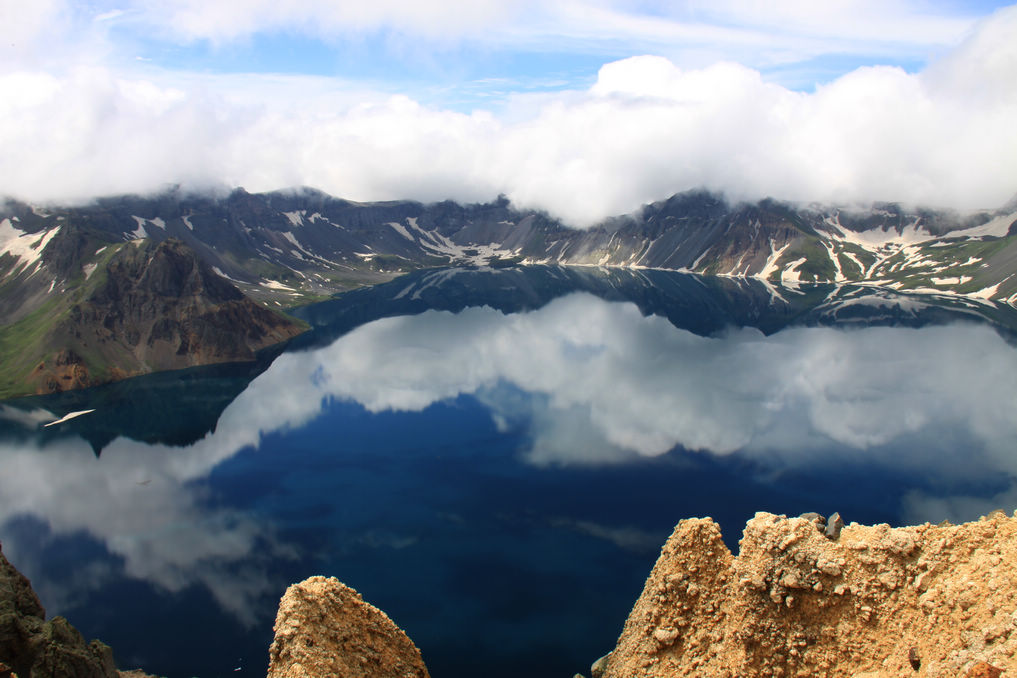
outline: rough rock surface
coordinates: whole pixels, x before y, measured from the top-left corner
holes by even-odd
[[[27,382],[36,393],[48,393],[92,386],[139,374],[215,363],[253,360],[257,351],[294,337],[303,330],[297,323],[248,299],[233,284],[216,273],[179,240],[167,240],[157,244],[140,240],[116,251],[104,268],[93,274],[94,288],[87,296],[71,306],[40,341],[46,355],[28,373]]]
[[[409,638],[381,611],[364,601],[359,593],[335,579],[316,576],[289,587],[281,600],[275,623],[275,637],[270,649],[269,678],[304,678],[334,676],[346,678],[430,678],[419,651]]]
[[[904,527],[845,525],[837,540],[827,539],[813,520],[760,513],[747,523],[736,559],[723,544],[718,526],[710,518],[682,520],[666,543],[608,661],[605,678],[696,676],[843,676],[848,677],[965,676],[983,662],[1008,674],[1017,670],[1017,519],[998,512],[971,524]]]
[[[58,616],[46,622],[44,609],[27,579],[12,566],[0,552],[0,661],[19,676],[37,678],[116,678],[120,675],[115,666],[112,652],[109,647],[97,640],[86,643],[81,634],[62,617]]]

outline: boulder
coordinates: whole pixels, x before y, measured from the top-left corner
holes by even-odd
[[[345,678],[430,678],[419,651],[403,631],[383,612],[363,600],[359,593],[335,579],[316,576],[289,587],[280,602],[274,628],[275,636],[270,649],[269,678],[323,678],[337,676]]]

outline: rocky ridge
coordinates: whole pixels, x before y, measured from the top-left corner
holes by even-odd
[[[603,669],[602,678],[697,676],[824,676],[865,677],[993,675],[984,670],[1017,671],[1017,520],[998,512],[973,523],[903,527],[848,525],[832,540],[812,516],[793,518],[760,513],[747,523],[737,558],[724,546],[718,526],[709,518],[682,520],[668,540]]]
[[[709,518],[682,520],[669,538],[623,628],[615,649],[592,666],[592,678],[753,677],[825,676],[851,678],[943,677],[993,677],[1017,671],[1017,519],[999,511],[972,523],[908,526],[844,524],[836,514],[828,521],[815,513],[795,518],[760,512],[747,523],[735,557],[726,546],[716,523]],[[394,651],[414,660],[420,656],[401,632],[391,632],[390,620],[337,581],[317,577],[290,588],[280,606],[269,678],[304,678],[336,675],[425,676],[423,665],[350,672]],[[378,618],[383,634],[357,618]]]
[[[430,678],[419,651],[409,638],[382,611],[363,601],[360,594],[335,579],[317,576],[289,587],[281,600],[275,624],[275,637],[270,649],[269,678],[309,678],[317,676],[340,676],[347,678]]]
[[[788,283],[855,282],[895,289],[960,295],[973,299],[1017,302],[1017,203],[966,214],[885,203],[866,206],[806,205],[768,199],[753,203],[735,203],[705,191],[687,191],[580,230],[544,213],[516,208],[503,198],[489,203],[462,205],[449,201],[427,204],[410,201],[362,203],[340,199],[306,187],[258,195],[237,188],[228,195],[195,195],[174,191],[151,197],[124,196],[101,199],[88,206],[42,208],[12,201],[0,204],[0,282],[7,277],[39,278],[17,295],[44,294],[52,273],[42,275],[33,267],[40,250],[46,263],[56,261],[55,250],[83,238],[115,243],[141,238],[155,240],[180,239],[252,297],[291,306],[423,268],[531,263],[673,270]],[[71,250],[58,259],[66,266],[88,265],[88,258]]]
[[[0,676],[17,676],[36,678],[152,678],[139,671],[119,672],[116,667],[112,650],[101,641],[93,640],[87,643],[79,632],[61,615],[46,621],[45,611],[28,580],[14,568],[0,551]]]
[[[230,282],[217,274],[180,241],[168,240],[159,243],[140,241],[120,250],[107,264],[104,280],[88,297],[71,309],[65,331],[81,341],[99,345],[109,342],[120,342],[116,354],[127,351],[135,357],[141,372],[228,361],[253,359],[255,351],[293,336],[300,331],[292,321],[250,301]]]
[[[811,514],[796,518],[759,513],[747,523],[736,558],[724,544],[719,527],[709,518],[681,520],[664,546],[612,652],[594,664],[592,678],[827,676],[848,678],[947,677],[996,677],[1017,671],[1017,519],[999,511],[970,523],[898,527],[845,524]],[[430,678],[419,651],[393,621],[335,578],[313,577],[289,588],[280,602],[270,654],[269,678]],[[30,585],[0,554],[0,661],[21,676],[80,676],[84,678],[142,678],[145,674],[116,671],[110,649],[96,640],[89,644],[61,616],[44,622],[45,613]]]

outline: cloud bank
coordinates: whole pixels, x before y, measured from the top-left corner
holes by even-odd
[[[1017,47],[1017,6],[995,12],[955,49],[916,74],[894,67],[861,67],[806,94],[770,82],[757,70],[728,60],[686,68],[663,56],[637,56],[606,63],[588,89],[513,96],[504,108],[461,112],[326,77],[206,74],[114,66],[99,58],[59,66],[28,58],[0,72],[0,192],[31,201],[69,201],[122,192],[149,192],[177,183],[190,187],[242,186],[254,192],[307,184],[348,199],[488,200],[504,193],[520,207],[544,209],[579,227],[689,188],[704,187],[739,198],[863,203],[886,200],[964,209],[999,206],[1017,193]],[[234,39],[214,13],[230,9],[231,3],[177,4],[169,25],[193,39]],[[275,5],[262,3],[233,28],[244,35],[268,26],[298,28],[320,17],[324,4],[307,2],[281,16]],[[384,1],[362,11],[328,15],[344,27],[389,25],[400,3]],[[491,1],[459,16],[464,25],[494,26],[508,7]],[[946,21],[923,29],[944,39],[957,33],[957,26]],[[820,23],[803,11],[795,14],[802,31]],[[23,19],[27,32],[36,31],[41,10]],[[426,33],[428,23],[408,16],[417,34]],[[861,29],[847,21],[842,32]]]

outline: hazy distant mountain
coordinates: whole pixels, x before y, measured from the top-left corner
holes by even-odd
[[[859,283],[899,290],[954,295],[1013,304],[1017,297],[1017,205],[967,215],[886,204],[863,209],[795,205],[771,200],[739,205],[702,191],[684,193],[580,231],[544,214],[514,209],[506,200],[474,205],[411,202],[355,203],[307,189],[252,195],[239,188],[225,197],[198,196],[172,191],[153,197],[124,196],[99,200],[87,207],[36,207],[8,200],[0,209],[0,337],[6,378],[25,372],[27,356],[17,352],[24,341],[46,348],[49,361],[33,379],[36,385],[77,379],[76,359],[83,361],[92,380],[130,354],[128,373],[231,358],[224,343],[239,345],[237,358],[272,339],[291,335],[238,293],[272,305],[291,306],[423,268],[541,263],[677,270],[795,285],[802,282]],[[203,318],[226,303],[245,310],[230,323],[249,332],[248,339],[228,341],[211,330],[180,329],[195,318]],[[160,310],[154,275],[141,259],[188,258],[193,250],[197,268],[163,266],[161,283],[178,286],[188,301]],[[126,289],[137,280],[143,290],[118,298],[111,290]],[[153,319],[164,315],[181,327],[171,330]],[[88,349],[72,347],[72,339],[91,342]],[[121,278],[110,283],[111,264]],[[78,358],[58,354],[65,347]]]
[[[706,192],[687,192],[585,230],[574,230],[544,214],[513,209],[506,200],[472,206],[446,202],[427,205],[415,202],[354,203],[308,189],[254,195],[238,189],[224,198],[201,197],[172,192],[149,198],[127,196],[100,200],[88,207],[39,209],[10,201],[0,213],[1,274],[28,267],[57,231],[98,242],[177,238],[195,250],[201,258],[253,296],[286,304],[382,280],[410,270],[447,265],[529,262],[658,268],[793,282],[865,282],[886,287],[960,293],[1001,300],[1017,296],[1017,205],[969,215],[880,204],[864,210],[798,205],[767,200],[754,204],[733,204]],[[64,254],[63,267],[76,264],[72,247]],[[30,292],[49,285],[45,277]],[[27,244],[43,238],[34,251]]]

